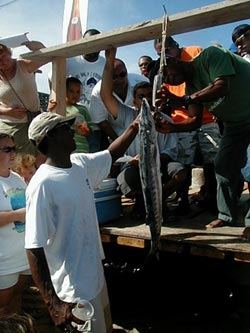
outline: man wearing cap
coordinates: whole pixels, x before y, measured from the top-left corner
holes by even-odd
[[[203,106],[207,107],[210,112],[223,121],[224,125],[224,130],[215,162],[215,169],[217,181],[217,203],[219,212],[218,219],[210,223],[207,227],[214,228],[222,226],[227,224],[232,226],[236,224],[237,216],[237,206],[239,197],[241,178],[241,168],[246,164],[246,154],[247,148],[250,142],[250,67],[248,63],[240,57],[222,48],[212,46],[205,49],[192,61],[188,62],[184,62],[172,57],[166,58],[167,64],[164,70],[164,81],[171,85],[178,85],[186,81],[186,95],[182,96],[177,96],[171,93],[165,88],[159,92],[159,105],[167,99],[170,99],[170,104],[174,107],[183,107],[188,109],[189,116],[187,120],[179,123],[170,124],[165,121],[160,119],[157,127],[160,132],[165,133],[193,130],[200,127],[202,122],[202,114]],[[250,212],[248,212],[245,218],[245,224],[250,226]]]
[[[102,263],[104,255],[99,232],[93,190],[109,173],[112,160],[122,155],[137,134],[138,128],[137,119],[130,125],[124,134],[111,144],[107,150],[91,154],[70,154],[75,150],[74,133],[70,127],[74,121],[74,116],[63,117],[54,113],[46,112],[36,117],[31,123],[29,129],[29,138],[46,157],[45,163],[41,165],[30,183],[27,192],[27,203],[25,244],[33,277],[47,306],[52,319],[56,325],[66,332],[73,331],[72,321],[77,322],[71,311],[78,299],[84,299],[91,302],[95,311],[92,332],[97,333],[111,332],[112,326],[107,293]]]
[[[250,25],[248,24],[242,24],[240,25],[235,27],[232,33],[232,40],[235,45],[237,48],[238,54],[246,60],[250,62]]]

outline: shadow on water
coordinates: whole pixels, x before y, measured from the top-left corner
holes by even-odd
[[[250,332],[250,288],[246,283],[248,274],[250,284],[250,270],[229,261],[183,255],[160,253],[159,261],[156,260],[139,270],[147,254],[145,250],[106,244],[105,248],[106,258],[104,265],[109,292],[112,314],[115,323],[127,329],[136,328],[140,333],[157,332],[164,333],[241,333]],[[239,278],[244,275],[244,282]]]

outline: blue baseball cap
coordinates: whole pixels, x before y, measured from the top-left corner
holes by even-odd
[[[229,48],[229,52],[230,51],[233,53],[238,54],[238,50],[234,43],[232,43]]]

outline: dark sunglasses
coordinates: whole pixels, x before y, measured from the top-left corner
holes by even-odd
[[[146,68],[149,62],[143,62],[145,63],[141,63],[140,62],[139,67],[143,67],[144,65]]]
[[[246,38],[250,37],[250,30],[248,30],[235,40],[235,45],[238,46],[242,43],[243,39]]]
[[[152,99],[152,93],[147,93],[149,94],[138,94],[135,96],[141,100],[144,98]]]
[[[5,153],[16,152],[16,146],[11,146],[13,147],[9,146],[5,146],[7,147],[0,148],[0,151],[3,151]]]
[[[118,74],[114,74],[113,76],[113,80],[115,80],[119,78],[123,78],[127,76],[127,72],[123,71],[125,72],[122,72]]]

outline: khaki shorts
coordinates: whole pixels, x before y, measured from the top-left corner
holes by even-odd
[[[90,301],[92,304],[95,310],[94,317],[95,320],[92,321],[92,328],[91,332],[94,333],[111,333],[112,331],[112,323],[110,307],[107,289],[106,283],[105,281],[103,288],[96,298]]]
[[[103,288],[96,298],[90,301],[94,308],[94,314],[93,319],[91,323],[91,332],[94,333],[112,333],[113,329],[109,300],[106,283],[106,280],[103,287]],[[57,328],[56,327],[54,333],[62,333],[61,329]]]
[[[218,148],[221,137],[219,130],[218,123],[208,123],[210,124],[205,124],[201,126],[201,128],[196,131],[188,132],[178,133],[178,156],[177,160],[183,164],[193,164],[195,154],[197,147],[199,147],[203,158],[204,164],[209,163],[214,163],[214,161],[218,151]]]

